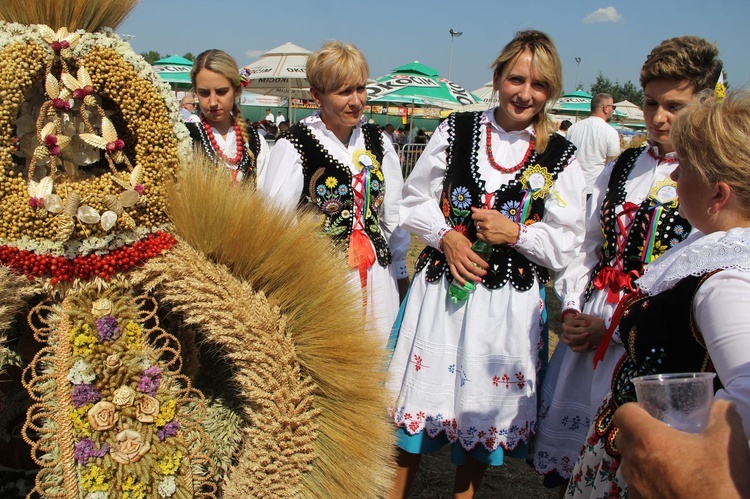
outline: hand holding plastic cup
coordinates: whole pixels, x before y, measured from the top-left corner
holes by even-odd
[[[650,415],[675,429],[691,433],[697,433],[703,430],[707,424],[714,394],[713,383],[716,373],[669,373],[637,377],[632,380],[634,385],[638,402]]]

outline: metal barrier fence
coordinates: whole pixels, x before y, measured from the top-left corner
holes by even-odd
[[[404,180],[408,177],[417,161],[424,150],[427,144],[416,144],[410,143],[402,146],[400,150],[400,159]]]

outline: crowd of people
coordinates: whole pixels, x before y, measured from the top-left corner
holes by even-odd
[[[271,153],[258,133],[248,133],[237,106],[236,63],[222,51],[206,51],[197,58],[192,74],[199,110],[197,123],[187,123],[193,139],[212,159],[234,171],[233,180],[256,182],[259,194],[283,209],[312,213],[320,219],[320,229],[346,257],[372,335],[377,335],[388,363],[389,414],[396,437],[395,477],[387,497],[407,497],[423,456],[449,444],[456,471],[453,497],[474,497],[488,466],[501,465],[507,456],[529,458],[546,483],[572,497],[622,497],[628,492],[667,497],[700,486],[749,494],[750,376],[747,359],[750,283],[750,190],[746,182],[750,160],[750,93],[712,94],[723,68],[715,45],[690,35],[665,40],[646,57],[640,75],[649,140],[645,145],[621,151],[616,132],[607,123],[616,109],[611,94],[593,96],[591,117],[555,132],[546,114],[547,104],[562,93],[562,69],[555,43],[542,31],[517,32],[492,65],[492,79],[499,106],[485,111],[453,113],[431,136],[386,124],[382,130],[363,117],[369,71],[365,56],[352,44],[330,41],[307,59],[307,75],[318,111],[279,134]],[[634,376],[687,371],[717,372],[716,397],[731,403],[717,402],[705,434],[689,435],[668,429],[635,406]],[[561,341],[547,366],[549,329],[546,293],[554,291],[563,303]],[[397,149],[406,142],[427,144],[408,179],[403,179]],[[412,233],[424,245],[410,283],[405,260]],[[652,454],[665,447],[669,457],[657,461]],[[267,123],[287,124],[268,110]],[[459,299],[454,288],[469,290]],[[182,102],[189,113],[192,96]]]

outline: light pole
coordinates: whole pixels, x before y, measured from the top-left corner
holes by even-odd
[[[449,31],[451,38],[451,45],[450,54],[449,65],[448,80],[451,80],[452,58],[453,52],[453,41],[455,37],[459,37],[464,33],[457,31],[455,31],[451,28]]]
[[[575,86],[575,90],[578,90],[578,82],[579,68],[581,60],[581,58],[579,57],[575,57],[575,60],[577,64],[576,79]]]

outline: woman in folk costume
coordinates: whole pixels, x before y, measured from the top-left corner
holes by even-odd
[[[733,402],[743,420],[745,439],[750,435],[750,370],[747,359],[750,336],[747,325],[750,320],[750,194],[747,179],[750,174],[750,147],[746,138],[750,132],[750,92],[742,90],[729,95],[722,101],[706,92],[695,102],[689,103],[672,124],[670,135],[681,162],[672,173],[680,201],[680,213],[696,229],[692,235],[645,268],[643,276],[636,281],[637,291],[625,296],[615,312],[613,334],[619,334],[626,350],[615,369],[609,394],[594,418],[565,495],[572,497],[621,497],[627,495],[627,484],[622,475],[617,444],[618,427],[612,421],[617,408],[636,399],[632,378],[651,374],[697,372],[716,372],[715,396]],[[611,338],[605,337],[602,346]]]
[[[367,335],[362,314],[352,313],[362,298],[347,287],[346,265],[308,217],[275,211],[248,183],[227,183],[229,171],[194,151],[172,92],[127,42],[103,26],[116,27],[137,2],[102,0],[59,1],[7,0],[0,4],[0,176],[0,400],[0,498],[25,495],[71,499],[117,497],[380,497],[388,483],[392,433],[387,421],[373,417],[383,405],[382,344]],[[320,257],[310,262],[302,248]],[[330,317],[320,321],[322,303]]]
[[[582,241],[584,224],[584,177],[574,157],[574,147],[558,134],[551,134],[544,108],[549,100],[561,93],[561,66],[555,46],[546,34],[534,30],[518,32],[493,64],[493,85],[499,96],[499,107],[483,112],[454,114],[438,127],[405,185],[401,213],[402,224],[428,245],[419,258],[388,375],[389,389],[393,390],[392,417],[397,426],[398,466],[392,497],[405,497],[419,465],[421,455],[452,443],[452,460],[457,466],[454,497],[473,497],[488,465],[501,465],[505,455],[523,455],[536,425],[536,387],[543,356],[546,361],[547,328],[544,290],[550,271],[559,271],[573,259]],[[478,283],[466,301],[454,303],[449,297],[451,282],[463,285],[467,280]],[[472,242],[478,239],[494,247],[486,261],[472,250]]]
[[[714,87],[722,67],[716,46],[700,38],[685,36],[666,40],[651,52],[641,70],[640,79],[645,94],[643,112],[651,140],[642,147],[627,149],[618,159],[607,166],[596,182],[590,202],[587,229],[582,251],[557,282],[564,298],[562,344],[554,352],[542,390],[538,431],[534,453],[535,469],[546,475],[545,482],[550,487],[562,486],[568,480],[592,419],[609,390],[612,373],[624,350],[619,338],[611,342],[594,367],[595,352],[605,332],[605,320],[610,319],[622,295],[633,289],[632,281],[641,274],[644,266],[687,237],[691,231],[691,224],[678,214],[679,203],[670,175],[679,163],[669,136],[670,125],[678,112],[702,90]]]
[[[289,208],[309,209],[320,216],[323,233],[329,236],[337,247],[344,250],[356,279],[361,287],[367,318],[381,340],[384,348],[399,306],[399,291],[403,292],[408,284],[405,256],[410,242],[408,233],[398,229],[398,207],[403,181],[397,152],[377,126],[367,124],[363,114],[369,68],[363,55],[354,45],[331,40],[309,56],[306,69],[312,96],[321,109],[289,129],[275,144],[269,159],[266,175],[259,187],[278,205]]]
[[[258,172],[264,168],[268,153],[267,142],[261,138],[255,128],[248,129],[242,117],[239,101],[244,80],[238,69],[236,61],[224,51],[212,49],[203,52],[195,59],[191,71],[191,79],[199,104],[199,123],[185,123],[193,140],[206,155],[216,163],[228,167],[232,172],[232,179],[236,182],[243,180],[255,185]]]

